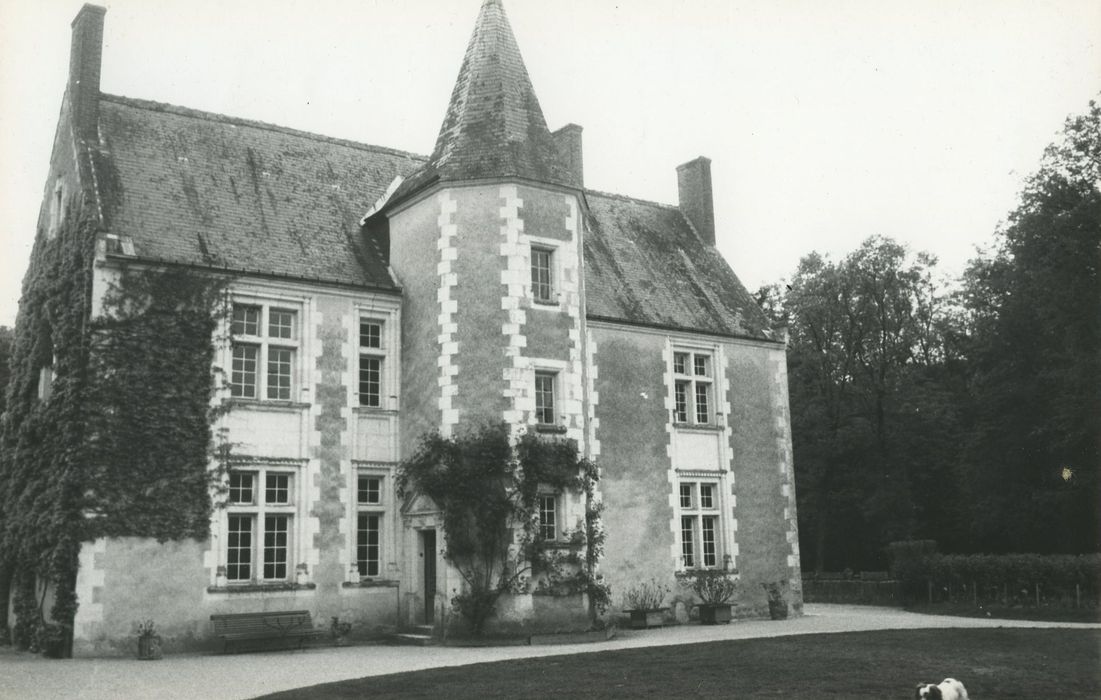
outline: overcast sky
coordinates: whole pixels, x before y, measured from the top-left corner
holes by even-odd
[[[946,271],[957,273],[1013,207],[1024,179],[1070,113],[1081,113],[1101,89],[1101,3],[1094,0],[747,0],[505,0],[505,5],[551,130],[571,121],[584,127],[585,180],[590,188],[675,204],[675,166],[702,154],[712,158],[719,248],[749,289],[791,275],[800,257],[813,250],[843,255],[872,233],[887,235],[939,256]],[[102,78],[103,91],[280,124],[308,131],[426,154],[432,148],[481,0],[108,0]],[[0,0],[0,237],[0,325],[14,323],[22,277],[28,262],[68,65],[70,23],[82,4],[79,0]]]

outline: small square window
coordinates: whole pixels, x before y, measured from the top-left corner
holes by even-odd
[[[252,504],[254,500],[253,492],[254,474],[250,473],[236,472],[232,472],[229,476],[229,501],[235,504]]]
[[[700,484],[700,508],[709,509],[715,508],[714,499],[714,484]]]
[[[382,324],[374,321],[361,321],[359,334],[360,338],[359,345],[364,348],[381,349],[382,329]]]
[[[682,508],[692,508],[694,503],[693,492],[693,486],[690,484],[680,484],[680,503]]]
[[[261,307],[249,305],[235,304],[234,303],[232,313],[231,333],[235,335],[260,336],[260,325]]]
[[[293,339],[295,336],[295,312],[283,309],[271,309],[269,312],[269,336],[274,338]]]
[[[269,473],[266,475],[265,494],[265,502],[269,504],[290,504],[290,474]]]
[[[678,353],[674,353],[674,373],[683,375],[687,374],[688,357],[689,357],[688,353],[676,352]]]
[[[694,376],[705,377],[710,376],[710,358],[705,355],[697,354],[693,356],[694,366]]]
[[[364,504],[372,505],[381,504],[381,478],[368,476],[359,476],[357,486],[357,503]]]

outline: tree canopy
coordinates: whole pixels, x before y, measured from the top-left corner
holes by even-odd
[[[1046,150],[1039,171],[1028,179],[1019,204],[996,233],[993,250],[974,259],[960,281],[937,282],[935,258],[877,236],[837,262],[815,252],[803,258],[789,284],[763,288],[758,296],[767,312],[790,329],[789,370],[801,543],[805,568],[864,568],[883,565],[884,544],[896,539],[931,538],[950,551],[1094,552],[1101,543],[1098,432],[1101,421],[1101,291],[1097,271],[1101,241],[1101,108],[1093,101],[1087,114],[1068,119],[1060,139]]]

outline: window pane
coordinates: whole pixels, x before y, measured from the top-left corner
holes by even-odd
[[[228,521],[227,574],[227,579],[233,581],[246,581],[251,579],[252,547],[252,516],[230,515]]]
[[[269,504],[290,504],[290,474],[270,473],[266,475],[265,494],[265,502]]]
[[[541,496],[539,499],[539,525],[541,538],[547,540],[553,540],[557,539],[556,510],[556,496]]]
[[[710,423],[710,384],[697,383],[695,387],[695,404],[696,422],[702,424]]]
[[[544,249],[532,248],[531,253],[532,294],[535,300],[548,302],[553,301],[552,274],[551,262],[552,258],[552,252]]]
[[[381,349],[381,344],[382,324],[374,321],[360,321],[360,347]]]
[[[684,567],[691,567],[695,566],[694,538],[694,522],[695,518],[686,516],[681,518],[682,556]]]
[[[380,569],[380,516],[360,513],[357,520],[357,565],[361,576],[378,576]]]
[[[381,478],[375,477],[359,476],[357,487],[357,502],[361,504],[381,504]]]
[[[234,304],[232,312],[231,333],[234,335],[241,335],[260,336],[260,306],[255,306],[238,304]]]
[[[700,484],[700,507],[708,509],[714,508],[714,484]]]
[[[555,380],[555,374],[538,372],[535,375],[535,401],[537,421],[541,424],[555,424],[555,394],[554,390]]]
[[[682,508],[693,508],[692,488],[692,484],[680,484],[680,504]]]
[[[716,519],[711,517],[702,518],[701,528],[702,560],[705,567],[715,567],[717,562],[716,547]]]
[[[237,504],[251,504],[254,502],[253,497],[253,481],[254,475],[251,473],[232,472],[229,476],[229,502]]]
[[[269,515],[265,517],[264,532],[264,579],[285,579],[287,575],[287,567],[289,544],[289,516],[281,515]]]
[[[681,381],[677,381],[675,385],[674,399],[675,403],[674,414],[674,421],[678,423],[688,423],[688,392],[689,382]]]
[[[267,398],[278,400],[289,400],[291,396],[291,372],[293,356],[293,350],[285,348],[269,348],[268,355]]]
[[[361,356],[359,370],[359,403],[364,406],[381,407],[381,372],[382,362],[380,358]]]
[[[290,310],[280,309],[269,309],[269,336],[275,338],[291,339],[295,337],[295,312]]]
[[[679,352],[674,354],[674,373],[683,375],[687,373],[688,354]]]
[[[694,374],[697,376],[710,377],[710,358],[705,355],[693,355],[694,365]]]
[[[234,344],[232,350],[231,385],[231,393],[232,397],[257,398],[257,386],[258,346],[238,344]]]

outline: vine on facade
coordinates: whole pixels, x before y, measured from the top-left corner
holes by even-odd
[[[220,475],[208,467],[217,449],[211,427],[220,409],[213,409],[215,332],[225,311],[226,279],[208,277],[183,268],[123,268],[102,300],[102,314],[91,320],[91,258],[95,237],[90,224],[83,222],[45,248],[37,250],[26,279],[12,356],[12,372],[0,437],[0,573],[10,578],[16,617],[12,638],[19,648],[35,648],[47,640],[54,648],[60,634],[68,644],[78,603],[75,589],[81,543],[105,536],[153,537],[159,540],[207,538],[211,509],[210,486]],[[53,607],[44,611],[47,588],[53,593]]]
[[[474,634],[481,634],[502,593],[526,591],[534,575],[537,592],[556,595],[587,593],[594,611],[604,612],[608,589],[597,577],[596,568],[603,549],[604,534],[600,522],[601,504],[594,499],[599,470],[591,460],[579,458],[577,444],[572,440],[547,440],[526,432],[513,445],[508,425],[500,424],[471,429],[449,439],[434,432],[424,436],[416,453],[399,466],[397,482],[399,497],[416,491],[431,498],[442,513],[446,540],[445,557],[455,567],[467,585],[451,599],[454,608],[465,618]],[[546,541],[539,532],[537,504],[541,491],[583,494],[586,502],[585,518],[563,541]]]

